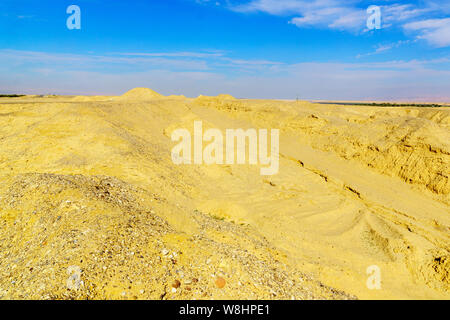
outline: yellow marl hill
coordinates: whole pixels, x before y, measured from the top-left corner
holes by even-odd
[[[164,96],[151,89],[147,88],[135,88],[130,90],[120,97],[124,99],[139,100],[154,99],[163,98]]]
[[[161,96],[148,89],[137,88],[121,97],[50,97],[0,98],[0,299],[41,299],[342,299],[449,298],[450,275],[450,227],[449,206],[450,108],[408,107],[401,108],[323,105],[300,101],[240,100],[226,95],[193,99]],[[172,162],[170,133],[177,128],[192,129],[194,120],[202,120],[207,128],[280,128],[280,172],[273,176],[260,176],[259,166],[239,165],[176,166]],[[367,267],[377,265],[381,272],[381,290],[370,290],[367,286]]]

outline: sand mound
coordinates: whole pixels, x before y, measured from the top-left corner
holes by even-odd
[[[151,89],[147,88],[135,88],[131,90],[122,95],[121,97],[127,99],[139,100],[143,100],[156,99],[164,97],[164,96],[158,93]]]
[[[231,95],[227,94],[220,94],[216,97],[219,99],[224,100],[236,100],[236,98]]]

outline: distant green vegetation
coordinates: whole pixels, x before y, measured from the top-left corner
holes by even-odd
[[[22,97],[26,95],[11,94],[0,94],[0,97],[5,97],[9,98]]]
[[[442,107],[445,105],[435,104],[406,104],[388,103],[363,103],[359,105],[368,106],[372,106],[391,107]]]
[[[386,103],[366,102],[368,103],[360,102],[318,102],[316,103],[323,104],[345,105],[352,106],[366,106],[387,107],[435,107],[433,108],[440,107],[444,107],[449,105],[435,104],[413,104],[415,103],[407,104],[390,103]]]

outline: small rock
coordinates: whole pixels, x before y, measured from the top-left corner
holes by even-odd
[[[84,284],[81,278],[82,271],[80,267],[78,266],[69,266],[67,270],[67,273],[69,276],[66,283],[68,289],[71,290],[79,290],[82,285]]]
[[[218,288],[222,288],[224,287],[226,283],[225,279],[221,277],[217,277],[215,283]]]

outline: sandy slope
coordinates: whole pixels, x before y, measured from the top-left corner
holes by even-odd
[[[149,90],[137,89],[121,97],[68,97],[0,99],[0,298],[17,298],[241,298],[307,299],[316,298],[450,298],[450,235],[449,196],[450,108],[398,108],[354,107],[260,100],[239,100],[227,95],[189,99],[182,97],[163,97]],[[171,161],[171,132],[178,128],[192,128],[194,120],[202,120],[206,128],[280,128],[280,173],[273,176],[261,176],[258,167],[246,165],[176,166]],[[382,273],[382,290],[368,290],[366,267],[378,264]]]

